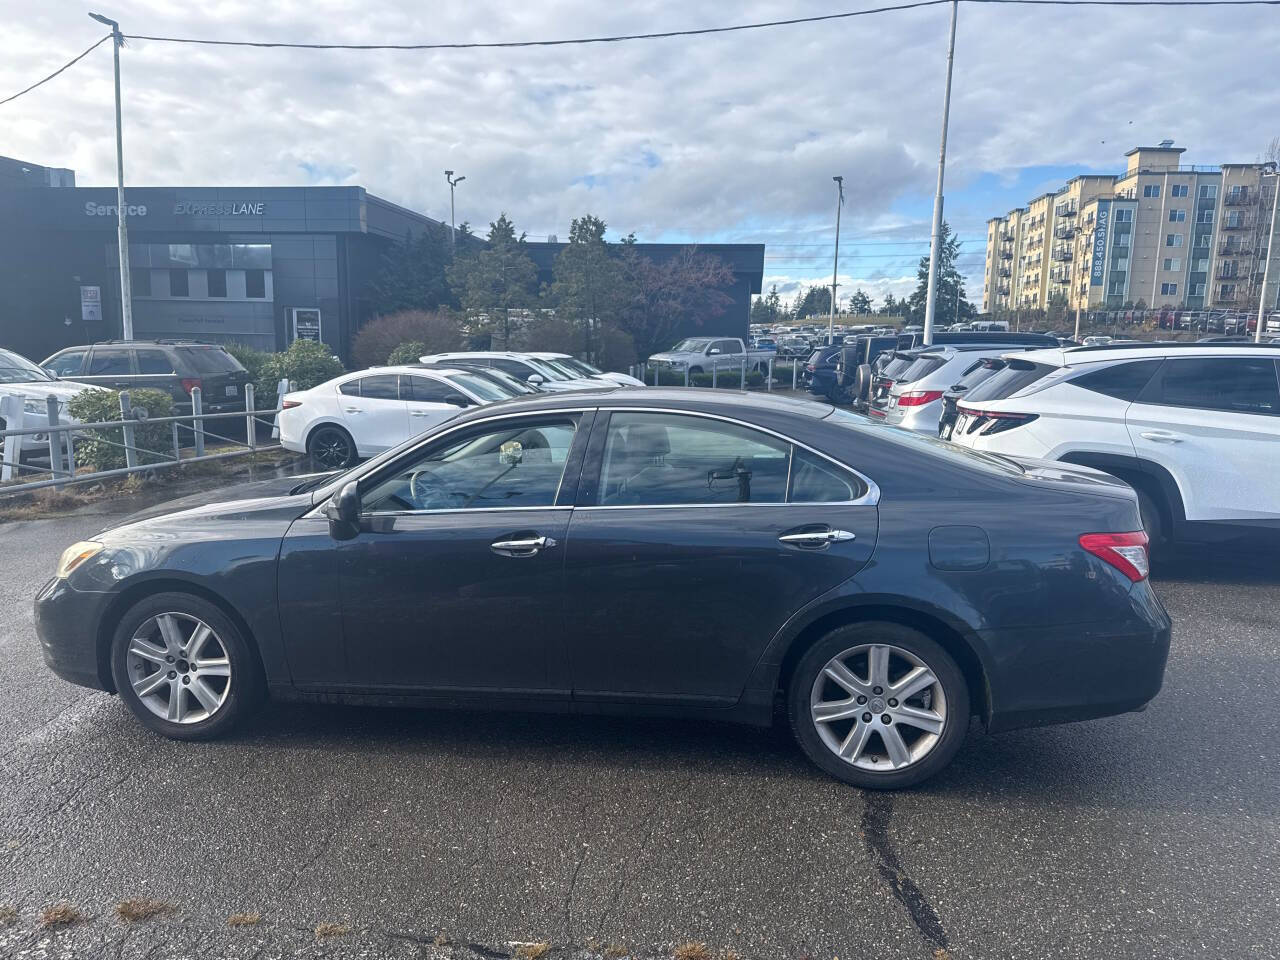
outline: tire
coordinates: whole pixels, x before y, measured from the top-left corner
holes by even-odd
[[[1142,526],[1147,535],[1149,543],[1149,549],[1153,551],[1163,548],[1167,543],[1167,533],[1163,510],[1154,498],[1142,488],[1136,486],[1135,491],[1137,495]]]
[[[206,740],[223,736],[254,712],[263,699],[265,684],[260,660],[238,627],[218,606],[200,597],[180,592],[166,592],[144,598],[127,611],[116,628],[111,647],[111,672],[122,700],[145,726],[163,736],[180,740]],[[196,652],[198,659],[184,659],[191,640],[206,626],[209,632]],[[180,706],[172,707],[175,690]]]
[[[695,367],[690,367],[688,372],[691,376],[697,374],[703,373],[703,369],[699,366]]]
[[[864,622],[837,628],[820,639],[804,654],[794,671],[787,689],[787,712],[794,736],[807,757],[822,770],[845,782],[866,789],[899,789],[917,785],[940,771],[951,761],[962,744],[970,722],[970,699],[967,684],[955,660],[936,642],[915,629],[891,622]],[[932,683],[889,707],[891,687],[921,665],[932,672]],[[889,648],[888,669],[880,675],[888,678],[889,687],[873,684],[870,668],[870,647]],[[828,712],[845,710],[850,718],[820,722],[814,718],[815,702],[828,705]],[[833,680],[824,672],[840,656],[848,686]],[[900,746],[897,764],[890,761],[889,741],[881,731],[891,733]],[[923,720],[936,728],[930,731],[915,725]],[[837,754],[841,748],[852,754],[849,760]],[[866,696],[865,702],[859,705],[855,697]]]
[[[306,447],[309,456],[315,464],[329,470],[342,470],[353,466],[358,458],[356,444],[347,430],[334,424],[323,424],[313,429],[308,437]]]

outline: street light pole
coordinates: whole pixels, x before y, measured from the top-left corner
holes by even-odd
[[[1261,290],[1257,328],[1254,341],[1261,344],[1266,323],[1267,307],[1266,298],[1270,264],[1276,253],[1274,245],[1275,241],[1277,209],[1280,204],[1280,171],[1273,167],[1272,171],[1262,176],[1268,176],[1276,180],[1276,189],[1273,199],[1269,236]]]
[[[840,230],[841,209],[843,204],[843,176],[832,176],[838,187],[838,196],[835,237],[835,248],[833,264],[833,277],[831,289],[831,299],[829,315],[828,346],[834,342],[834,321],[837,291],[838,261]]]
[[[127,208],[125,200],[122,131],[120,66],[119,50],[124,44],[124,38],[117,22],[99,14],[89,13],[90,18],[111,28],[113,40],[115,121],[117,168],[117,207],[122,333],[122,338],[127,341],[133,339],[132,308],[127,226]]]
[[[455,186],[467,178],[464,176],[453,177],[454,171],[450,170],[444,170],[446,179],[450,187],[451,225],[451,254],[456,253],[456,237],[455,214],[454,191]]]
[[[941,252],[944,177],[956,30],[958,10],[958,0],[952,0],[942,125],[937,180],[933,212],[929,273],[922,340],[925,345],[932,344],[939,264]]]

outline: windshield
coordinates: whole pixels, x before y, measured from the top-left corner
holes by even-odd
[[[567,359],[561,358],[552,359],[544,358],[539,358],[542,363],[549,365],[563,374],[570,379],[580,379],[585,375],[569,363]],[[591,374],[586,374],[586,376],[591,376]]]
[[[877,437],[900,445],[904,448],[911,448],[970,467],[1006,475],[1022,476],[1025,472],[1021,466],[1011,459],[961,446],[911,430],[905,430],[876,421],[866,416],[839,408],[834,408],[825,420],[853,429],[875,430]]]
[[[497,402],[517,395],[517,391],[488,378],[483,376],[466,372],[458,372],[445,375],[448,380],[462,387],[477,397],[488,402]]]
[[[496,383],[502,389],[510,390],[514,395],[525,395],[538,393],[537,388],[502,370],[495,368],[475,368],[467,371],[472,374]]]
[[[600,376],[602,372],[600,369],[580,359],[572,357],[566,357],[562,358],[556,358],[556,362],[583,376],[593,377]]]
[[[688,338],[679,342],[672,348],[672,352],[700,352],[708,346],[711,342],[711,338]]]
[[[577,380],[577,376],[565,372],[548,361],[531,357],[523,357],[522,360],[547,379],[558,381]]]
[[[48,382],[56,379],[37,365],[21,356],[8,350],[0,349],[0,383],[17,383],[37,381]]]

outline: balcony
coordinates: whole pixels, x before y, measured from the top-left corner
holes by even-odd
[[[1220,229],[1225,230],[1243,230],[1252,227],[1252,218],[1248,217],[1237,217],[1227,216],[1221,222]]]
[[[1076,229],[1075,224],[1067,223],[1055,225],[1054,232],[1054,237],[1061,239],[1069,239],[1074,236]]]
[[[1077,213],[1077,207],[1074,201],[1073,202],[1056,205],[1054,212],[1056,217],[1074,217]]]
[[[1005,230],[1000,232],[999,239],[1004,242],[1012,242],[1015,238],[1015,234],[1011,231]]]
[[[1222,303],[1232,303],[1236,302],[1237,297],[1234,290],[1229,291],[1223,290],[1218,293],[1215,301]]]
[[[1217,253],[1221,256],[1242,256],[1252,254],[1252,244],[1239,238],[1230,238],[1220,242]]]
[[[1256,197],[1245,187],[1237,190],[1229,190],[1223,194],[1223,202],[1224,206],[1241,206],[1250,204],[1256,201]]]
[[[1074,254],[1071,248],[1066,246],[1061,246],[1053,249],[1051,255],[1051,259],[1063,262],[1069,262],[1073,260]]]
[[[1241,272],[1235,264],[1222,264],[1214,275],[1219,279],[1228,280],[1237,280],[1244,279],[1248,272]]]
[[[997,294],[1003,297],[1009,295],[1010,291],[1009,285],[997,286]]]
[[[1006,266],[1002,266],[997,270],[998,276],[1006,278],[1011,276],[1011,269]]]

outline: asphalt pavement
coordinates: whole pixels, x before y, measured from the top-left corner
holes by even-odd
[[[51,573],[60,548],[99,529],[109,518],[83,515],[0,524],[0,957],[536,957],[543,941],[549,957],[668,956],[686,940],[708,944],[708,956],[779,960],[843,958],[1272,958],[1280,908],[1280,549],[1195,548],[1158,567],[1153,580],[1176,625],[1165,688],[1146,713],[989,737],[976,726],[953,765],[921,790],[867,795],[811,769],[784,733],[702,723],[271,705],[236,739],[206,744],[171,743],[147,733],[114,697],[65,684],[44,668],[33,634],[31,598]],[[116,916],[117,903],[134,898],[155,899],[167,912],[128,924]],[[39,911],[63,901],[84,917],[63,929],[40,926]],[[230,928],[232,914],[260,915],[259,922]]]

